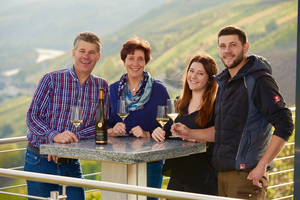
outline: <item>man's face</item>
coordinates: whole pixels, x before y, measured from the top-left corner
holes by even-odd
[[[246,54],[248,49],[246,43],[244,46],[240,41],[238,35],[224,35],[219,37],[219,44],[218,49],[220,57],[225,66],[229,69],[232,69],[237,67],[241,68],[240,64],[241,64],[244,58],[246,58]]]
[[[73,50],[75,49],[72,50],[72,54],[75,61],[74,64],[75,74],[76,72],[77,76],[84,75],[90,75],[96,64],[99,61],[101,53],[98,53],[97,50],[97,45],[95,44],[86,42],[82,40],[79,40],[78,43],[77,49]]]

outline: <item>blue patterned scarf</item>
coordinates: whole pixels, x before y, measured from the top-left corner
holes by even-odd
[[[150,98],[152,90],[153,81],[150,74],[146,71],[143,71],[143,75],[141,80],[140,82],[140,86],[137,92],[133,96],[129,90],[127,82],[128,77],[127,73],[123,74],[121,78],[120,77],[120,81],[118,89],[118,94],[120,98],[121,99],[125,100],[126,104],[126,109],[130,111],[141,110],[142,110],[144,106],[148,101]]]

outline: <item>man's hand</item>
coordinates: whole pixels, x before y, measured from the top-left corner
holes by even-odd
[[[176,123],[171,126],[171,130],[172,134],[178,135],[184,140],[193,139],[195,138],[189,138],[189,135],[191,131],[191,129],[190,129],[186,126],[180,123]]]
[[[190,129],[186,126],[180,123],[176,123],[171,126],[171,130],[172,134],[174,134],[178,135],[184,140],[186,140],[192,142],[214,142],[215,138],[215,130],[214,126],[208,128],[200,129]]]
[[[259,165],[257,165],[249,174],[247,178],[248,180],[252,180],[253,185],[258,186],[256,187],[262,188],[262,183],[259,182],[262,177],[266,171],[266,167],[263,167]]]
[[[48,155],[48,161],[49,163],[52,159],[55,163],[56,161],[57,156],[53,155]]]
[[[256,167],[250,172],[247,178],[247,179],[252,180],[253,184],[260,188],[262,188],[262,184],[258,182],[266,171],[267,167],[277,156],[280,153],[286,142],[284,139],[276,135],[273,135],[271,139],[270,143],[266,151],[263,156],[260,160]]]
[[[65,131],[56,135],[53,139],[54,142],[57,143],[67,143],[78,142],[78,139],[76,135],[70,131],[66,130],[68,131]]]

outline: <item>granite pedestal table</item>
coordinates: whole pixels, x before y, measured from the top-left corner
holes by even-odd
[[[163,142],[156,142],[152,139],[148,138],[122,137],[109,137],[107,145],[96,145],[94,139],[81,140],[77,143],[63,144],[60,143],[46,144],[40,146],[40,153],[54,155],[61,157],[69,158],[93,160],[101,161],[101,179],[104,181],[134,185],[141,186],[147,186],[147,162],[162,160],[172,158],[185,156],[198,153],[205,152],[206,148],[206,143],[193,143],[176,139],[168,139]],[[146,196],[112,192],[103,190],[101,194],[102,199],[141,200],[146,200]]]

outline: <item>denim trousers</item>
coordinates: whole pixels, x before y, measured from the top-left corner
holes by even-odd
[[[160,161],[156,162],[153,162],[147,163],[147,187],[159,188],[160,189],[162,185],[163,175],[162,176],[161,172],[163,165]],[[147,200],[158,200],[158,198],[148,197],[147,196]]]
[[[49,174],[55,175],[66,176],[70,177],[83,178],[82,173],[81,166],[79,160],[76,160],[66,164],[57,164],[53,161],[48,162],[47,157],[41,156],[34,153],[27,149],[25,157],[24,171]],[[43,197],[50,197],[50,191],[59,191],[60,196],[62,193],[62,187],[57,184],[52,184],[41,182],[31,181],[27,181],[27,185],[28,195],[31,195]],[[85,200],[85,193],[84,188],[76,187],[72,187],[70,186],[66,188],[67,200]]]

